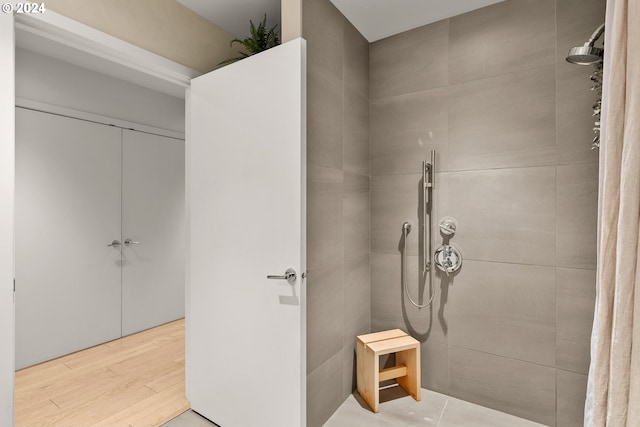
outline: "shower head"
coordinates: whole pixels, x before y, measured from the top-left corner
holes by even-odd
[[[594,47],[595,41],[604,33],[604,24],[603,24],[597,28],[586,43],[582,46],[571,48],[566,58],[567,61],[574,64],[583,65],[594,65],[602,62],[604,50],[602,48]]]
[[[584,45],[586,46],[575,47],[570,49],[566,60],[571,63],[579,65],[594,65],[602,62],[603,58],[603,54],[604,50],[600,48]]]

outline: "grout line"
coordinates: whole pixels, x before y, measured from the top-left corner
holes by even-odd
[[[436,423],[436,427],[439,425],[442,420],[445,411],[449,402],[449,398],[447,398],[441,412],[439,417]]]
[[[556,366],[548,365],[516,358],[508,356],[501,355],[484,351],[452,344],[448,343],[449,347],[452,348],[452,347],[473,352],[475,352],[501,358],[519,362],[524,363],[530,364],[550,369],[557,370]],[[555,365],[555,356],[554,358],[554,365]]]
[[[475,169],[450,169],[437,171],[435,175],[441,174],[445,174],[449,175],[459,173],[475,173],[495,171],[514,170],[548,168],[554,168],[558,165],[554,164],[529,165],[511,166],[501,166],[487,167]],[[422,176],[419,173],[387,173],[383,174],[372,174],[371,177],[379,178],[399,176],[416,175]],[[560,166],[570,166],[584,164],[593,164],[596,162],[585,162],[581,163],[571,163],[563,164]]]
[[[555,197],[554,204],[555,230],[554,243],[555,255],[554,259],[556,267],[554,270],[554,302],[555,306],[554,315],[554,333],[555,337],[554,364],[554,390],[555,394],[554,405],[554,419],[557,424],[558,418],[558,370],[557,366],[558,358],[558,350],[557,346],[558,340],[558,292],[557,277],[558,255],[558,162],[558,108],[559,104],[558,91],[558,0],[555,0],[554,5],[555,41],[554,45],[555,49],[555,119],[555,157],[554,180],[554,193]]]
[[[525,266],[538,267],[559,268],[573,270],[596,271],[596,267],[591,268],[589,267],[578,267],[558,265],[524,263],[490,260],[480,259],[465,257],[465,261],[469,261],[489,263],[502,264]],[[396,256],[400,256],[400,252],[380,252],[371,250],[371,255],[381,255]],[[409,254],[408,257],[418,257],[418,255],[413,255]]]
[[[444,89],[456,86],[466,85],[484,81],[491,79],[529,72],[542,68],[549,67],[557,67],[557,62],[554,56],[554,62],[552,63],[541,64],[527,69],[519,69],[480,77],[471,79],[451,82],[450,80],[446,83],[423,89],[420,89],[404,93],[397,93],[380,97],[370,97],[370,102],[373,103],[404,97],[421,94],[427,92],[439,89]]]
[[[587,376],[588,376],[588,371],[587,373],[574,370],[568,368],[556,367],[556,370],[576,375]]]

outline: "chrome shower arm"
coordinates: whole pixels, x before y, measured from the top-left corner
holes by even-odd
[[[599,38],[603,33],[605,28],[605,24],[603,23],[597,28],[585,44],[585,46],[593,46],[594,44]]]

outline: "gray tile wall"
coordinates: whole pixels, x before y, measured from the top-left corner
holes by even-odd
[[[308,265],[307,292],[307,418],[309,427],[321,426],[353,390],[355,385],[354,340],[356,335],[369,332],[371,319],[369,247],[370,218],[369,189],[369,44],[328,0],[302,0],[302,31],[307,43],[308,60],[307,113],[308,168],[307,185],[307,255]]]
[[[422,340],[422,386],[552,426],[581,426],[589,358],[589,340],[595,294],[595,271],[598,153],[590,150],[592,135],[590,69],[565,63],[567,49],[583,44],[604,18],[604,0],[511,0],[406,32],[369,45],[371,245],[371,327],[373,331],[399,327]],[[413,296],[428,295],[429,287],[418,283],[418,236],[420,161],[429,158],[430,149],[437,149],[437,171],[434,199],[434,227],[443,215],[455,216],[460,225],[452,242],[461,248],[466,262],[459,274],[449,278],[436,274],[434,306],[420,310],[412,306],[402,294],[400,252],[402,222],[409,221],[415,226],[408,239],[408,279]],[[436,246],[444,239],[436,232]]]

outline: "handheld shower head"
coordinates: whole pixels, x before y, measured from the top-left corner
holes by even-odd
[[[586,43],[582,46],[571,48],[566,58],[567,61],[578,65],[594,65],[602,62],[604,50],[602,48],[594,47],[595,41],[604,33],[604,24],[601,24],[594,32]]]

